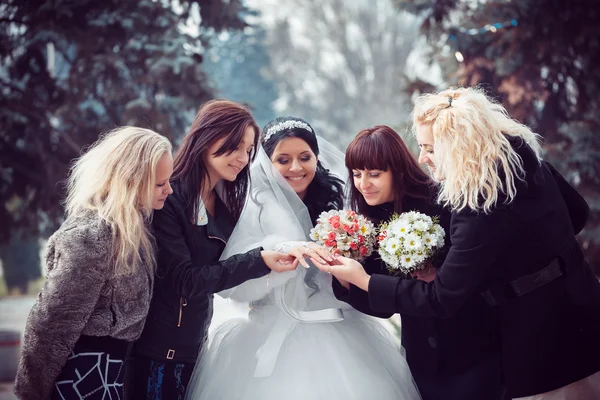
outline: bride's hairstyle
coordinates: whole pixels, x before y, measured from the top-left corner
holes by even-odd
[[[314,224],[321,212],[333,209],[343,209],[343,181],[333,175],[318,160],[315,176],[312,182],[309,184],[306,196],[304,200],[312,220]],[[271,121],[263,128],[262,143],[263,147],[270,159],[278,143],[287,138],[293,137],[298,138],[306,142],[317,157],[319,156],[319,148],[316,135],[312,127],[305,120],[295,117],[280,117]]]
[[[255,133],[253,146],[257,147],[260,130],[254,119],[246,107],[234,102],[223,100],[211,100],[204,104],[199,110],[188,132],[184,137],[175,158],[172,180],[181,182],[177,189],[179,194],[182,198],[186,213],[191,220],[196,220],[200,201],[202,186],[208,184],[209,175],[203,157],[210,147],[220,139],[225,139],[219,149],[213,155],[218,156],[232,153],[240,144],[247,129],[251,127]],[[234,182],[224,181],[225,197],[224,202],[236,222],[239,218],[242,211],[249,185],[249,166],[256,156],[256,152],[252,152],[249,164],[239,172]]]
[[[87,150],[87,152],[75,161],[70,171],[67,186],[66,212],[69,216],[86,210],[94,210],[109,227],[112,235],[115,275],[131,274],[142,259],[154,263],[153,241],[147,221],[152,215],[152,205],[155,186],[157,163],[166,154],[170,154],[172,147],[168,139],[152,130],[135,127],[121,127],[105,134]]]
[[[428,175],[423,171],[398,133],[388,126],[380,125],[361,130],[349,145],[346,151],[345,160],[349,175],[352,176],[352,170],[370,170],[391,171],[393,179],[394,211],[400,213],[409,210],[402,210],[402,204],[404,196],[408,196],[416,198],[432,199],[434,188],[433,183]],[[370,207],[353,183],[350,187],[350,202],[353,209],[364,215],[369,215]]]
[[[476,211],[489,212],[499,200],[499,193],[509,204],[516,196],[515,179],[523,179],[525,175],[522,160],[509,143],[508,137],[519,137],[531,148],[540,161],[542,152],[538,136],[526,126],[511,118],[504,107],[490,99],[481,88],[455,88],[432,94],[424,94],[417,98],[412,116],[414,134],[418,125],[430,126],[433,132],[435,161],[437,173],[442,177],[438,200],[441,204],[457,211],[467,208]]]

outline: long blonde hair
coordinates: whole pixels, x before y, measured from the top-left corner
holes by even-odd
[[[430,126],[434,139],[433,148],[437,173],[443,177],[438,198],[438,202],[454,211],[459,211],[466,208],[487,213],[497,204],[500,192],[506,195],[505,203],[510,203],[516,195],[515,179],[524,179],[525,173],[522,160],[512,147],[506,136],[521,137],[532,149],[540,161],[542,154],[539,136],[526,126],[511,118],[503,106],[489,98],[481,88],[453,88],[434,94],[426,94],[419,96],[416,100],[412,116],[414,135],[418,125]]]
[[[129,126],[118,128],[103,135],[79,158],[73,164],[68,179],[68,195],[66,201],[66,211],[69,216],[85,210],[93,210],[111,228],[115,275],[124,275],[131,274],[142,260],[155,265],[152,236],[149,230],[148,221],[152,214],[157,164],[163,155],[172,153],[172,146],[168,139],[152,130]]]

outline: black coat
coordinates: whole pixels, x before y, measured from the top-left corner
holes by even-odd
[[[483,299],[474,297],[466,302],[452,318],[444,319],[414,316],[410,314],[401,313],[402,325],[402,344],[405,349],[407,361],[417,385],[426,399],[428,385],[436,385],[440,378],[451,382],[453,376],[466,376],[471,369],[485,362],[499,364],[499,356],[494,329],[493,320]],[[334,292],[339,299],[348,303],[361,312],[381,318],[390,318],[397,311],[390,309],[375,311],[370,307],[368,293],[352,285],[346,291],[335,278],[333,282]],[[440,216],[440,225],[446,230],[446,245],[449,245],[450,212],[426,200],[406,197],[403,203],[403,210],[420,212],[430,216]],[[377,254],[373,253],[363,264],[368,274],[390,275],[386,267]],[[393,215],[393,203],[387,203],[380,206],[370,207],[369,216],[377,222],[388,220]],[[450,393],[454,389],[449,385],[445,385],[447,398],[466,400],[466,393]],[[499,387],[489,388],[490,392],[498,393]],[[498,375],[496,382],[500,385],[501,379]],[[476,387],[478,381],[471,384]],[[482,393],[479,389],[473,393]],[[459,383],[457,390],[461,390]],[[490,382],[481,382],[488,385]]]
[[[263,261],[258,248],[243,254],[233,256],[223,261],[218,261],[233,230],[235,223],[223,202],[217,198],[214,218],[208,214],[208,223],[203,226],[194,225],[184,212],[185,207],[178,195],[178,186],[175,182],[173,186],[174,193],[167,198],[164,208],[154,213],[153,226],[158,246],[156,279],[148,317],[140,339],[136,342],[134,352],[161,361],[196,362],[200,350],[207,337],[208,326],[212,317],[213,293],[234,287],[250,279],[261,277],[270,271]]]
[[[517,194],[512,203],[500,205],[488,214],[465,211],[453,213],[451,223],[451,248],[434,281],[429,283],[373,274],[370,280],[368,296],[371,308],[381,312],[393,312],[428,317],[453,318],[472,298],[485,298],[494,317],[502,351],[503,371],[510,397],[521,397],[551,391],[600,371],[600,284],[585,261],[574,235],[585,225],[589,209],[582,197],[547,163],[539,163],[530,147],[513,141],[513,146],[522,158],[526,172],[525,182],[516,181]],[[535,274],[541,270],[547,271],[544,275]]]

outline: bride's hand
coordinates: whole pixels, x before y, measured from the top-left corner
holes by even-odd
[[[281,272],[290,271],[296,269],[297,263],[294,257],[290,255],[278,252],[273,251],[263,250],[261,254],[262,259],[269,269],[276,272]]]
[[[315,263],[316,267],[323,271],[331,274],[341,281],[345,281],[354,285],[368,292],[368,283],[370,279],[370,275],[368,275],[361,264],[354,260],[341,256],[337,256],[332,264],[326,265]]]
[[[312,260],[314,264],[318,267],[318,264],[323,265],[328,265],[328,262],[333,262],[333,257],[326,248],[321,247],[315,244],[311,244],[307,246],[299,246],[295,247],[287,253],[292,256],[296,259],[294,262],[296,266],[299,263],[306,268],[308,268],[311,266],[306,262],[305,258],[308,257]]]

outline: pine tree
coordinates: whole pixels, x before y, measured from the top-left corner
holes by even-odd
[[[214,85],[216,96],[229,99],[247,105],[261,128],[263,126],[275,117],[272,104],[277,98],[277,92],[275,84],[267,75],[266,71],[271,59],[264,44],[266,34],[264,28],[257,24],[238,31],[225,32],[214,37],[206,54],[204,68]]]
[[[25,235],[52,231],[64,216],[61,201],[65,196],[60,182],[66,177],[70,161],[81,154],[81,149],[95,141],[100,133],[121,125],[135,125],[151,128],[174,139],[184,134],[199,106],[214,95],[202,65],[204,51],[211,37],[224,29],[243,29],[246,25],[242,17],[246,11],[239,0],[178,1],[128,0],[28,1],[10,0],[0,5],[0,198],[0,243],[8,241],[12,233],[18,231]]]

